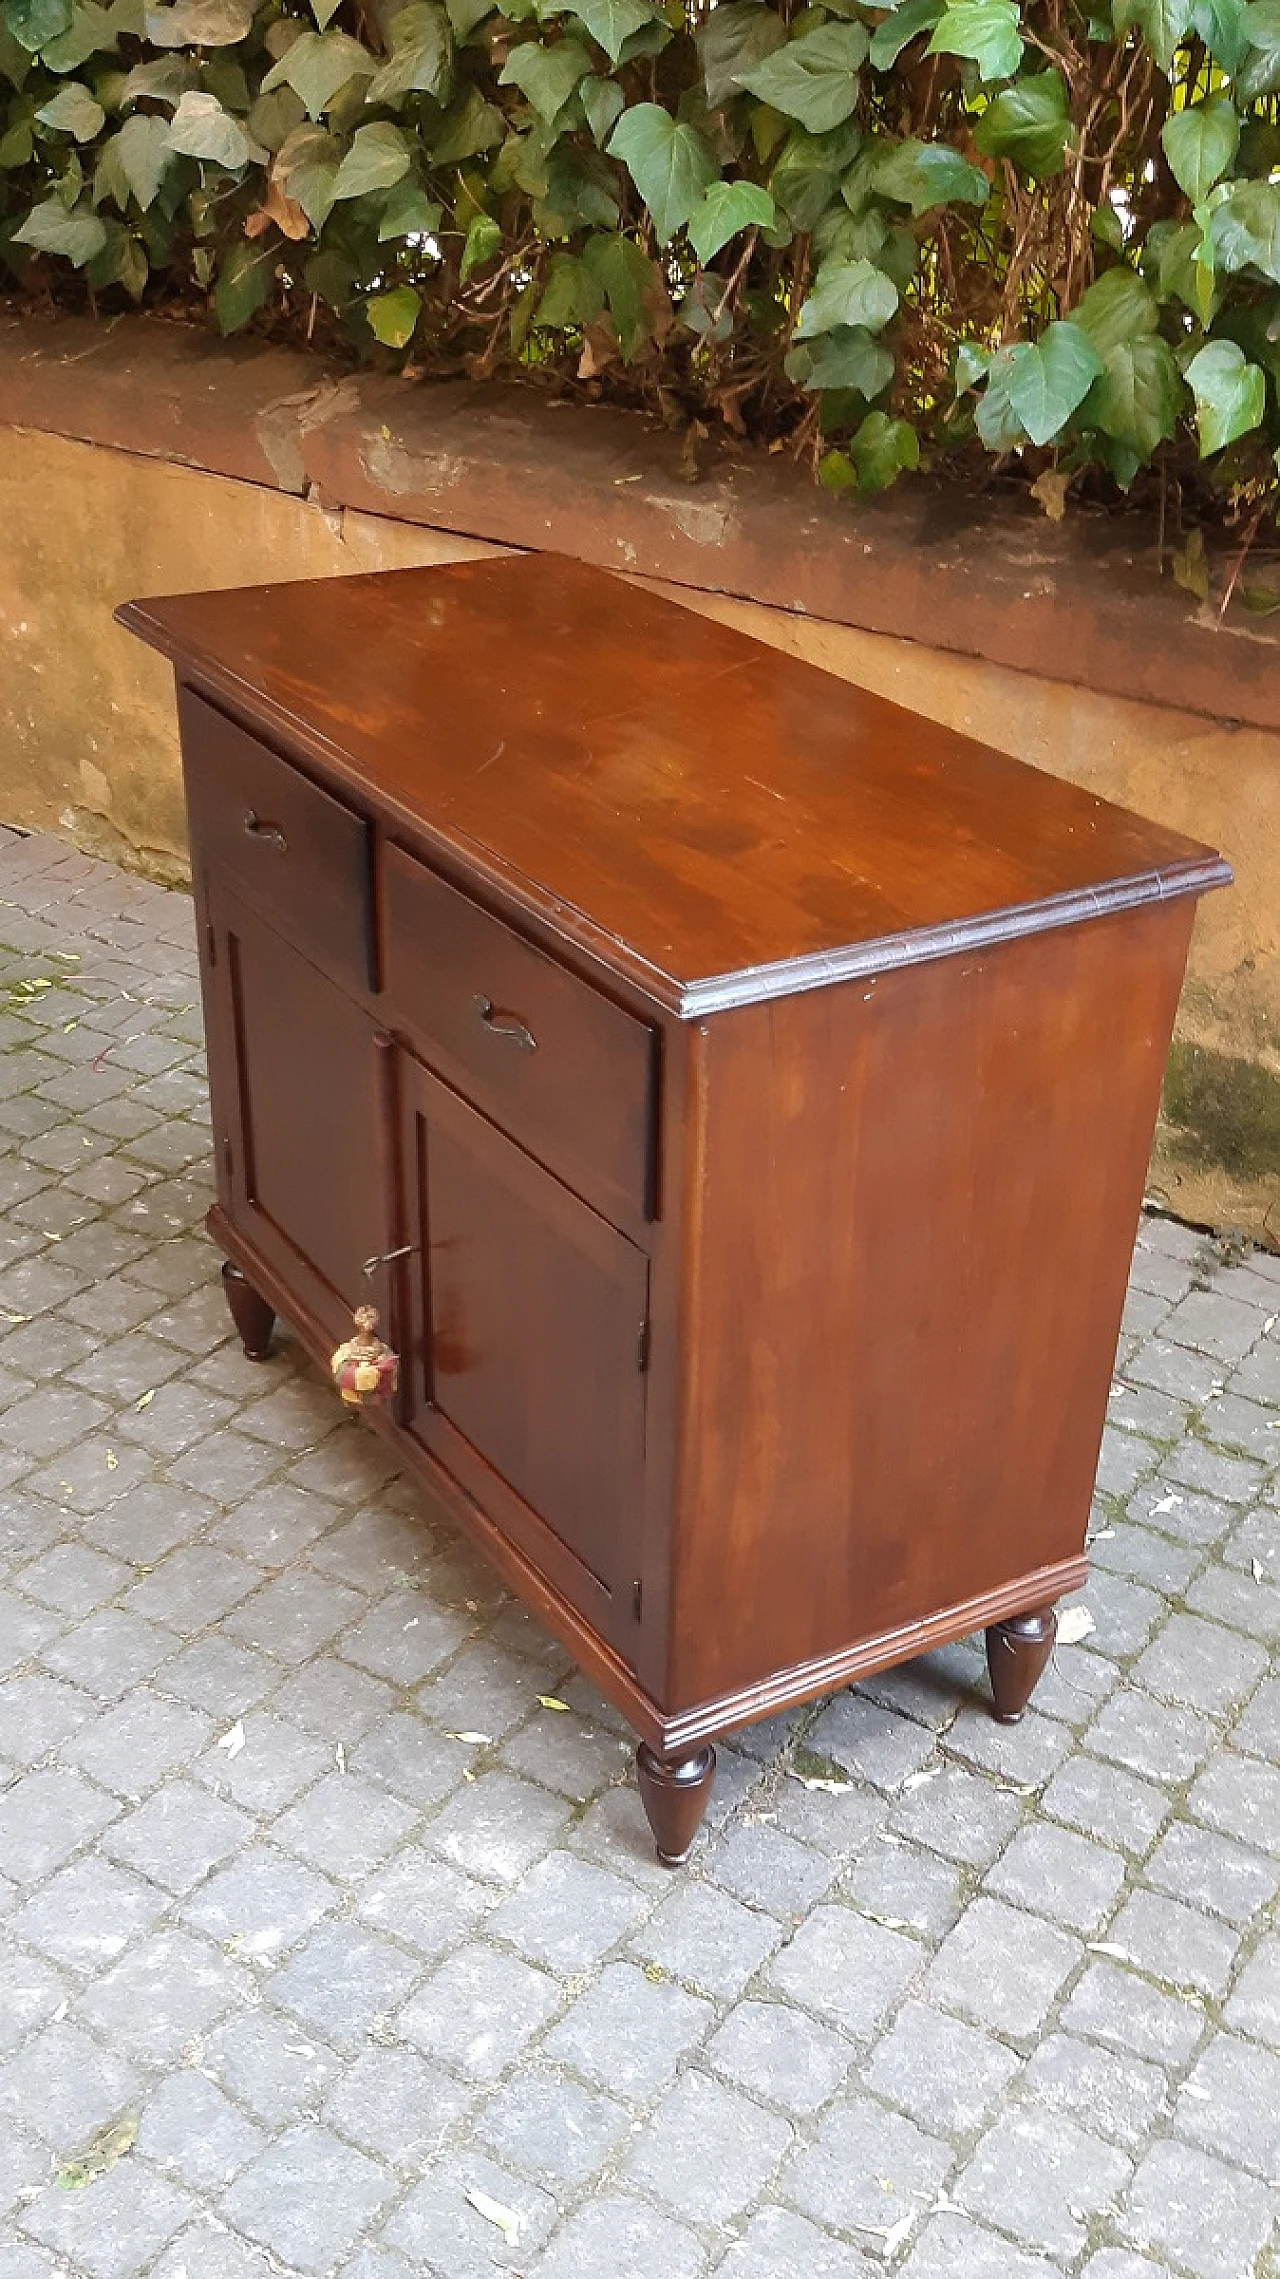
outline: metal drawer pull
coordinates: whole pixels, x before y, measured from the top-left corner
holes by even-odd
[[[288,853],[287,838],[277,825],[260,820],[254,810],[248,809],[243,814],[243,828],[246,834],[274,846],[282,853]]]
[[[530,1029],[516,1017],[497,1013],[490,999],[484,993],[477,993],[473,1000],[482,1022],[493,1035],[509,1039],[523,1051],[532,1052],[537,1050],[537,1041]]]

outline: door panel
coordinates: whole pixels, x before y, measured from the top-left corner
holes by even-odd
[[[406,1058],[402,1085],[414,1274],[413,1430],[475,1492],[505,1482],[503,1523],[557,1586],[595,1619],[636,1567],[643,1469],[644,1389],[641,1342],[647,1313],[648,1263],[645,1255],[434,1077]]]
[[[317,1282],[327,1294],[323,1317],[341,1329],[345,1315],[369,1295],[360,1264],[381,1247],[385,1218],[372,1032],[368,1015],[242,903],[217,879],[208,897],[214,960],[209,992],[216,1014],[210,1028],[212,1094],[225,1200],[240,1231],[296,1283],[302,1265],[313,1300]]]

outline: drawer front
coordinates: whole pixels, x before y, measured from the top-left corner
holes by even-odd
[[[417,1035],[440,1072],[515,1139],[590,1200],[632,1219],[651,1215],[651,1167],[656,1037],[654,1031],[533,946],[403,850],[388,847],[383,870],[383,976],[389,1002]]]
[[[238,892],[304,952],[360,989],[371,984],[371,836],[369,823],[187,689],[179,689],[179,711],[193,861],[214,866],[233,881]]]

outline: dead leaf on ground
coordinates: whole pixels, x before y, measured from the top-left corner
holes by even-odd
[[[1051,521],[1058,524],[1065,518],[1067,493],[1071,479],[1069,475],[1047,468],[1030,487],[1031,493]]]
[[[509,2244],[514,2244],[517,2238],[520,2220],[517,2214],[478,2189],[468,2186],[465,2190],[465,2197],[472,2207],[491,2224],[503,2232]]]
[[[64,2164],[56,2176],[57,2186],[67,2190],[81,2189],[111,2170],[134,2146],[138,2135],[139,2113],[129,2110],[102,2125],[91,2137],[80,2155]]]
[[[1094,1618],[1086,1607],[1075,1607],[1067,1609],[1057,1620],[1056,1641],[1062,1644],[1079,1643],[1095,1632],[1097,1626]]]

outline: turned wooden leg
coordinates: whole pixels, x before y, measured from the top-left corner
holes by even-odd
[[[1019,1721],[1052,1653],[1057,1624],[1053,1604],[991,1626],[986,1631],[987,1658],[993,1696],[993,1712],[998,1721],[1009,1724]]]
[[[642,1742],[637,1751],[638,1782],[644,1809],[655,1838],[659,1860],[670,1866],[681,1864],[688,1855],[710,1799],[716,1763],[715,1748],[706,1743],[679,1757],[663,1759]]]
[[[275,1318],[274,1309],[261,1297],[234,1263],[227,1261],[222,1266],[223,1286],[229,1308],[247,1359],[264,1362],[269,1356],[271,1334]]]

